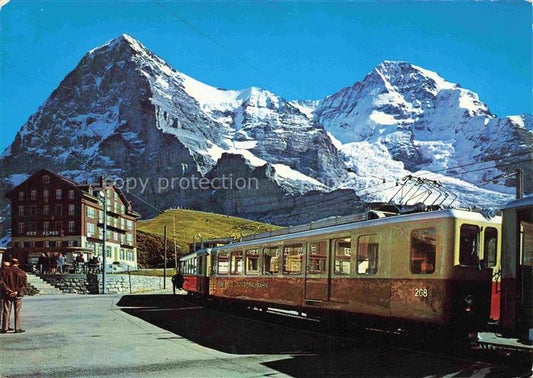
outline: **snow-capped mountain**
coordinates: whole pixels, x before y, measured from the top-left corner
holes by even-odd
[[[510,162],[530,159],[532,155],[533,139],[533,124],[530,114],[500,119],[491,114],[487,106],[480,101],[477,94],[448,82],[435,73],[405,62],[390,62],[386,61],[375,68],[361,81],[324,99],[314,109],[317,120],[339,141],[337,145],[356,173],[343,185],[365,188],[372,177],[396,177],[418,171],[422,177],[435,178],[455,186],[457,182],[442,176],[452,176],[472,184],[491,188],[499,192],[509,193],[513,190],[505,185],[514,185],[513,180],[500,180],[498,184],[491,183],[492,179],[518,168],[524,169],[528,178],[528,191],[533,190],[533,171],[531,162],[503,165]],[[475,205],[476,201],[467,200],[461,192],[468,191],[468,185],[458,185],[463,205]],[[502,197],[489,195],[489,200],[498,201]],[[509,155],[509,158],[493,159]]]
[[[392,190],[385,185],[412,173],[438,178],[459,194],[462,205],[496,205],[507,200],[512,178],[485,186],[487,181],[521,166],[533,175],[530,163],[497,167],[498,163],[530,159],[533,144],[531,115],[500,118],[495,117],[474,93],[446,81],[435,73],[405,62],[383,62],[359,82],[319,101],[288,101],[269,91],[254,87],[242,90],[225,90],[206,85],[174,69],[132,37],[123,35],[85,54],[78,65],[22,127],[11,144],[0,156],[3,190],[19,182],[35,169],[46,167],[79,181],[103,174],[113,177],[145,179],[146,190],[133,189],[142,199],[158,208],[187,206],[288,223],[294,217],[302,221],[328,215],[349,213],[358,205],[359,196],[366,200],[388,199]],[[214,177],[214,172],[230,174],[234,171],[247,178],[258,178],[260,190],[164,190],[157,184],[161,177]],[[145,215],[152,215],[155,209],[132,197]],[[320,201],[327,211],[309,208],[312,201]],[[504,155],[509,158],[476,165],[470,165]],[[307,208],[307,214],[294,216],[299,205]],[[360,191],[370,186],[378,190]],[[491,170],[473,170],[491,166]]]

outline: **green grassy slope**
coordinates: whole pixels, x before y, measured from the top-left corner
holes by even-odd
[[[137,228],[141,231],[162,237],[164,233],[164,226],[167,225],[167,235],[169,240],[174,239],[174,221],[176,231],[175,236],[177,245],[181,251],[187,253],[189,248],[188,246],[192,241],[193,235],[200,234],[203,239],[217,238],[222,237],[237,237],[278,229],[281,227],[254,221],[213,213],[189,210],[175,209],[177,210],[168,210],[152,219],[138,222]]]

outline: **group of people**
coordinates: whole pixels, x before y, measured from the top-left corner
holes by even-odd
[[[0,270],[0,296],[2,307],[2,317],[0,333],[5,334],[10,330],[14,330],[14,333],[21,333],[26,331],[21,328],[21,316],[22,300],[25,288],[27,284],[27,277],[25,272],[19,268],[19,260],[13,257],[10,261],[4,261]],[[10,328],[10,317],[13,309],[14,309],[14,328]]]
[[[99,273],[101,269],[100,264],[101,264],[100,260],[98,256],[93,256],[87,263],[82,253],[79,253],[74,260],[74,269],[75,273]]]
[[[53,274],[64,273],[65,271],[66,256],[64,254],[57,252],[48,252],[46,253],[42,253],[38,260],[38,267],[40,274]]]
[[[83,254],[81,253],[74,257],[73,266],[67,263],[66,255],[58,252],[48,252],[46,253],[42,253],[37,262],[37,269],[39,274],[59,274],[68,273],[68,267],[73,268],[74,273],[86,273],[100,270],[100,259],[96,256],[92,257],[87,264]]]

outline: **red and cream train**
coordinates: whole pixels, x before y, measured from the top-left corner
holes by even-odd
[[[259,308],[271,307],[295,310],[308,316],[347,315],[356,320],[414,329],[422,326],[465,334],[485,329],[490,320],[500,322],[503,331],[510,335],[518,335],[524,339],[531,338],[532,318],[531,276],[533,236],[533,197],[512,202],[503,212],[503,218],[478,212],[456,209],[417,212],[403,215],[377,211],[369,211],[361,215],[334,218],[244,238],[239,242],[187,254],[180,259],[180,273],[185,278],[183,287],[186,291],[218,301],[229,301]]]

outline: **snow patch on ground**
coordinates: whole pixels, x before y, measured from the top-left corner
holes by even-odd
[[[2,237],[0,239],[0,248],[6,248],[10,247],[11,241],[11,235],[9,234]]]
[[[397,121],[394,117],[394,116],[387,114],[383,112],[376,111],[372,111],[372,112],[369,117],[372,121],[378,124],[387,125],[393,125],[397,123]]]
[[[9,147],[6,147],[0,156],[0,159],[2,159],[11,155],[12,153],[11,149],[11,145],[7,146]]]
[[[244,91],[234,90],[224,90],[213,87],[196,80],[184,74],[179,74],[183,79],[183,85],[186,92],[198,101],[198,102],[203,109],[213,110],[214,109],[222,111],[231,110],[239,106],[242,101]]]
[[[517,127],[521,128],[525,128],[525,124],[524,119],[520,116],[508,116],[507,118],[511,120]]]
[[[7,179],[13,186],[17,186],[27,179],[30,175],[25,173],[20,173],[22,174],[12,174],[7,177]]]
[[[444,79],[439,75],[435,72],[427,70],[421,67],[414,65],[411,66],[415,68],[419,71],[425,76],[430,78],[431,79],[436,83],[438,91],[439,90],[448,89],[452,89],[456,87],[456,85],[449,82]]]
[[[272,166],[275,170],[275,178],[276,182],[282,186],[286,187],[290,187],[302,194],[307,192],[311,190],[328,190],[328,188],[317,180],[298,171],[293,169],[287,165],[281,164],[272,164]]]
[[[454,156],[455,151],[453,141],[442,141],[436,140],[434,141],[415,141],[414,144],[424,160],[428,160],[431,162],[425,168],[429,170],[440,170],[448,168]]]

